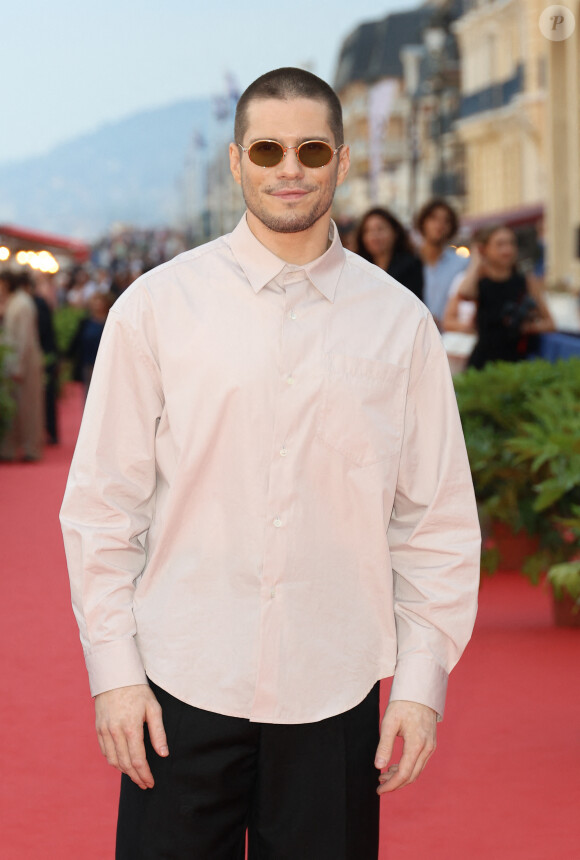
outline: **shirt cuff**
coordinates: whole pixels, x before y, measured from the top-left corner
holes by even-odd
[[[117,688],[148,683],[144,667],[134,637],[105,644],[85,653],[85,659],[89,677],[91,696]]]
[[[440,722],[443,718],[448,679],[448,673],[435,661],[424,657],[416,656],[408,656],[397,663],[391,690],[389,701],[402,700],[416,702],[428,706],[437,712],[437,718]]]

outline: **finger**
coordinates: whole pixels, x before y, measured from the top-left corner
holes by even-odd
[[[161,707],[157,701],[148,703],[146,710],[146,719],[151,743],[156,753],[160,756],[165,757],[169,755],[168,745],[163,723]]]
[[[397,732],[397,727],[384,720],[382,725],[380,738],[375,757],[375,767],[379,770],[386,767],[392,755],[395,740]]]
[[[115,744],[115,749],[120,770],[124,773],[141,788],[145,789],[153,786],[153,779],[151,775],[149,781],[143,779],[141,775],[134,767],[127,737],[128,732],[130,735],[130,730],[110,730]],[[136,751],[135,756],[138,761],[141,761]],[[145,759],[145,755],[143,751],[143,759]]]
[[[424,769],[428,761],[435,750],[435,744],[426,744],[418,758],[409,781],[411,783],[417,779]]]
[[[409,783],[422,749],[423,748],[416,743],[411,746],[411,742],[407,740],[404,745],[402,756],[396,771],[393,769],[392,773],[388,773],[385,780],[378,789],[379,793],[391,792],[400,788]]]
[[[379,783],[383,784],[389,780],[390,780],[393,775],[398,769],[398,764],[393,764],[385,771],[379,774]]]
[[[118,760],[114,741],[108,731],[103,732],[98,734],[99,741],[103,754],[107,760],[108,764],[117,769],[117,770],[121,770]]]
[[[147,761],[142,728],[141,731],[129,730],[126,732],[127,748],[132,774],[127,772],[135,782],[143,787],[147,787],[152,788],[154,784],[154,779]]]
[[[100,750],[102,755],[106,757],[106,749],[104,741],[100,732],[97,729],[97,737]]]

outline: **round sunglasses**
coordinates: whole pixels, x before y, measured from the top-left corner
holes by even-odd
[[[288,150],[295,150],[299,161],[304,166],[310,168],[319,168],[327,165],[344,144],[333,150],[329,144],[323,141],[315,140],[306,141],[295,147],[285,147],[279,142],[272,140],[259,140],[254,142],[248,147],[237,144],[243,152],[247,152],[252,163],[264,168],[277,166],[284,158]]]

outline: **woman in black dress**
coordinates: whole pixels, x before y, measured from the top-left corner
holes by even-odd
[[[484,229],[477,234],[470,264],[458,291],[460,298],[477,302],[476,323],[478,339],[467,365],[482,369],[486,363],[499,360],[513,362],[525,359],[534,346],[534,337],[541,333],[554,330],[554,323],[538,283],[522,274],[517,268],[517,247],[516,238],[512,230],[502,225],[495,225]]]
[[[421,299],[423,298],[423,264],[419,257],[413,252],[407,232],[402,224],[386,209],[376,206],[364,215],[358,230],[356,248],[359,255],[383,269],[396,280],[405,286]]]

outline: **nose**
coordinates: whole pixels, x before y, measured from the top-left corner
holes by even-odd
[[[303,175],[304,170],[303,166],[299,160],[296,149],[288,147],[284,157],[278,166],[278,175],[286,177],[294,177]]]

